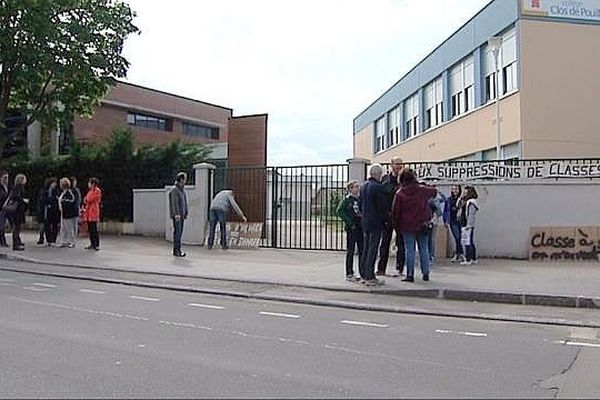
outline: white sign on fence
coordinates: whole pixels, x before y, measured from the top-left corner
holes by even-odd
[[[233,249],[259,249],[262,238],[263,223],[255,223],[227,222],[227,236],[228,246]],[[215,239],[214,246],[220,246],[220,226],[217,224],[215,235]],[[208,245],[208,239],[209,233],[207,229],[205,245]]]

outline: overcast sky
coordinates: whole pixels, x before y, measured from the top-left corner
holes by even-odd
[[[141,35],[132,37],[127,42],[125,55],[132,64],[127,77],[130,82],[232,108],[235,116],[260,113],[269,113],[269,127],[268,164],[273,165],[296,165],[343,162],[352,155],[352,120],[438,45],[488,3],[488,0],[181,0],[129,0],[129,4],[137,13],[136,25],[141,29]]]

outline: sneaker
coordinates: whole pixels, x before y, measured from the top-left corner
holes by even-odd
[[[348,282],[357,282],[361,279],[353,275],[349,275],[345,277]]]
[[[75,248],[76,246],[76,245],[72,243],[67,245],[69,246],[67,247],[71,248]]]
[[[460,262],[460,265],[463,266],[469,266],[473,265],[473,261],[465,261],[467,260]]]
[[[474,260],[471,262],[475,265],[479,264],[478,263],[478,260],[476,260],[478,259]]]
[[[452,263],[459,262],[461,258],[459,255],[456,255],[450,260]]]
[[[385,282],[380,280],[374,279],[373,280],[369,280],[365,282],[365,285],[370,287],[381,286],[385,284]]]

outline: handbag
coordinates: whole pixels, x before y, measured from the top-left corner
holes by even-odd
[[[9,216],[12,216],[16,214],[19,206],[18,202],[13,201],[12,202],[10,197],[8,197],[2,208],[5,213]]]

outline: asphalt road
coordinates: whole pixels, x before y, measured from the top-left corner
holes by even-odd
[[[242,300],[224,297],[96,283],[87,281],[39,276],[1,271],[0,279],[0,398],[43,397],[52,398],[261,397],[362,398],[409,397],[599,397],[600,335],[597,330],[589,329],[379,313],[273,302]]]

